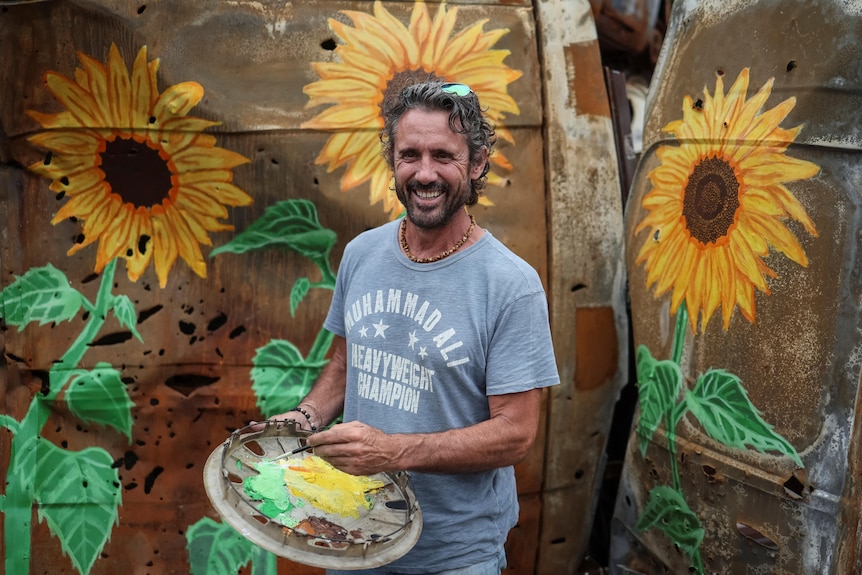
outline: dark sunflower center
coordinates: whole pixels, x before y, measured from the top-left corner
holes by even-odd
[[[686,185],[683,203],[683,213],[687,228],[692,237],[705,244],[712,243],[725,236],[734,222],[739,203],[738,193],[739,185],[733,168],[725,161],[715,157],[711,157],[703,160],[696,165]]]
[[[100,166],[105,175],[105,181],[109,183],[114,193],[120,195],[124,202],[130,203],[137,207],[149,207],[160,204],[168,196],[172,186],[171,179],[171,172],[167,164],[157,151],[144,144],[131,139],[118,138],[107,142],[101,155],[102,161]]]

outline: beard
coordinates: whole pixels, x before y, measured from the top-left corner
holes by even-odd
[[[413,179],[404,184],[395,181],[396,194],[399,200],[405,207],[408,219],[419,228],[428,229],[433,229],[442,227],[450,221],[466,204],[469,192],[469,182],[462,184],[453,194],[451,186],[444,182],[435,182],[428,184],[421,184]],[[416,192],[430,192],[443,194],[445,200],[442,205],[437,205],[429,209],[417,204],[414,200]]]

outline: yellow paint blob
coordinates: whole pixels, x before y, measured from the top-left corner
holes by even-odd
[[[356,476],[340,471],[318,456],[308,455],[300,460],[290,459],[278,463],[284,467],[284,480],[291,494],[326,512],[344,516],[358,518],[361,510],[372,508],[372,502],[367,493],[384,486],[384,482],[365,476]]]

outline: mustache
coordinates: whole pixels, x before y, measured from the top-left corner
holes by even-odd
[[[449,186],[444,182],[434,182],[427,184],[421,184],[415,180],[407,181],[406,187],[408,192],[412,193],[419,192],[436,192],[445,193],[449,191]]]

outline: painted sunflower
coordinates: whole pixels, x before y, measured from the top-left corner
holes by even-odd
[[[508,29],[482,31],[487,19],[479,21],[453,35],[458,8],[447,9],[442,2],[432,20],[425,2],[416,1],[407,27],[376,1],[373,6],[373,15],[354,11],[341,11],[353,21],[355,28],[331,18],[328,25],[343,42],[335,51],[341,62],[316,62],[311,64],[320,79],[304,87],[304,92],[310,98],[307,107],[334,104],[301,127],[333,132],[316,160],[317,164],[328,164],[329,173],[346,164],[340,185],[341,191],[348,191],[370,180],[370,204],[383,201],[383,209],[395,218],[403,209],[389,183],[391,174],[381,154],[378,135],[383,126],[381,104],[388,93],[397,93],[405,86],[418,81],[443,80],[468,84],[488,109],[487,116],[495,126],[498,139],[514,144],[513,137],[503,124],[506,113],[519,114],[519,108],[507,92],[507,85],[521,76],[521,72],[502,64],[509,51],[491,49]],[[493,165],[508,171],[512,169],[510,162],[498,151],[490,158]],[[503,178],[492,170],[488,175],[488,184],[500,185]],[[487,205],[489,201],[483,197],[479,200]]]
[[[671,310],[673,314],[684,300],[694,332],[701,312],[703,330],[720,304],[725,331],[736,305],[749,322],[755,322],[754,287],[768,295],[770,291],[765,278],[777,276],[763,261],[772,247],[803,267],[808,260],[795,235],[784,224],[789,218],[800,222],[808,233],[817,237],[816,228],[804,209],[784,184],[813,177],[820,170],[817,165],[784,154],[802,127],[783,129],[778,126],[796,104],[793,97],[764,112],[760,113],[772,90],[772,78],[751,98],[746,100],[750,71],[745,68],[725,96],[721,75],[717,78],[714,98],[705,88],[703,98],[695,103],[686,95],[682,106],[683,119],[669,123],[663,130],[678,137],[679,146],[661,146],[656,152],[661,164],[647,175],[653,187],[644,197],[641,205],[649,212],[634,230],[636,234],[647,228],[652,228],[637,256],[636,264],[645,263],[648,288],[655,284],[656,297],[672,289]]]
[[[241,155],[215,146],[215,138],[202,131],[219,123],[186,115],[203,97],[203,88],[195,82],[178,83],[160,93],[157,86],[158,59],[147,62],[146,46],[139,50],[130,74],[115,44],[111,46],[107,66],[82,53],[77,54],[81,63],[73,80],[51,70],[45,74],[45,84],[66,110],[54,115],[28,110],[28,114],[47,130],[30,137],[29,141],[49,151],[43,161],[30,165],[30,170],[52,180],[49,189],[68,199],[52,220],[54,224],[71,217],[83,222],[83,229],[68,255],[98,241],[95,269],[99,273],[110,260],[119,257],[125,259],[129,279],[136,282],[152,259],[161,287],[165,287],[169,273],[179,255],[200,277],[206,277],[206,266],[199,244],[211,245],[208,232],[234,229],[218,221],[228,216],[225,206],[250,205],[252,198],[232,182],[232,168],[250,161]]]

